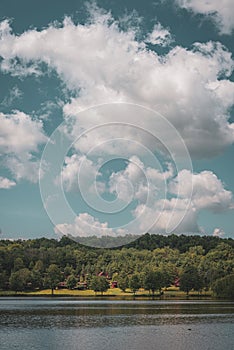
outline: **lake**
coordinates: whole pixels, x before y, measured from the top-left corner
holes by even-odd
[[[234,350],[234,302],[222,301],[211,301],[199,300],[195,301],[133,300],[106,300],[94,299],[90,300],[47,298],[0,298],[0,350],[18,349],[23,350],[43,350],[47,349],[56,350],[74,349],[93,350],[128,350],[152,350],[156,349],[165,350]]]

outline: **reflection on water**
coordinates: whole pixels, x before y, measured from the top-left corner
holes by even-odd
[[[65,348],[74,349],[132,349],[156,349],[161,348],[166,350],[173,345],[173,349],[211,349],[234,350],[233,336],[234,332],[233,321],[234,302],[200,301],[126,301],[96,300],[48,299],[0,298],[0,349],[56,349],[60,350]]]

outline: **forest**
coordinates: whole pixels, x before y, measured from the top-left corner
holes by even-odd
[[[210,291],[214,297],[234,299],[234,240],[210,236],[169,235],[169,236],[146,234],[136,240],[124,246],[113,248],[94,248],[83,245],[65,236],[59,240],[43,238],[24,240],[0,240],[0,291],[30,291],[41,290],[49,288],[53,292],[56,288],[79,289],[88,289],[102,293],[109,289],[117,287],[123,291],[129,290],[135,295],[141,288],[151,295],[162,295],[165,289],[175,285],[188,295],[193,291],[197,291],[202,294],[206,291]]]

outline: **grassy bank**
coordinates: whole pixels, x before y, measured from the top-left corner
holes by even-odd
[[[91,290],[78,290],[60,289],[54,290],[54,297],[73,297],[88,298],[101,297],[105,298],[106,297],[110,297],[118,299],[122,298],[125,299],[130,299],[134,298],[134,294],[130,290],[126,290],[125,292],[121,291],[119,288],[110,289],[101,295],[100,293],[96,293]],[[2,291],[0,291],[0,296],[7,296],[11,297],[15,296],[40,297],[51,297],[51,289],[45,289],[41,290],[26,292]],[[173,299],[186,299],[187,297],[186,293],[174,288],[174,289],[165,290],[163,296],[160,298]],[[188,297],[208,297],[206,298],[212,297],[212,292],[208,291],[209,292],[203,292],[202,295],[197,292],[191,292]],[[151,297],[148,292],[142,289],[138,291],[135,295],[136,298],[147,298]],[[155,298],[161,297],[156,293]]]

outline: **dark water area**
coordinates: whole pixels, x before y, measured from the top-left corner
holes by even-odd
[[[234,302],[222,301],[172,301],[154,300],[144,301],[138,300],[134,301],[104,300],[87,300],[48,298],[0,298],[0,349],[5,350],[9,349],[32,350],[52,349],[61,350],[67,349],[102,350],[110,349],[114,350],[125,349],[146,350],[150,349],[171,350],[204,350],[234,350]]]

